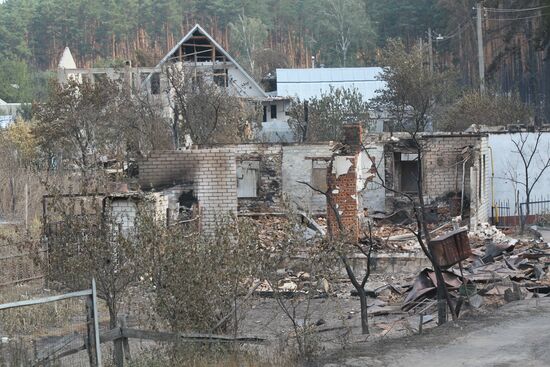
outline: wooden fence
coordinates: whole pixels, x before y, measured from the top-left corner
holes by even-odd
[[[86,322],[87,330],[84,349],[88,351],[89,362],[91,367],[102,367],[100,343],[99,324],[99,316],[97,306],[97,296],[95,280],[92,278],[91,288],[85,290],[47,297],[1,304],[0,305],[0,311],[17,308],[51,303],[74,298],[86,297]],[[47,365],[50,360],[50,354],[41,358],[43,361],[34,361],[33,366]],[[62,338],[66,340],[69,336]]]
[[[38,250],[38,252],[33,254],[26,251],[22,251],[14,245],[2,245],[0,248],[0,277],[2,280],[0,283],[0,287],[5,287],[41,279],[45,278],[40,268],[33,260],[33,256],[41,256],[48,251],[44,249]]]
[[[234,337],[225,335],[218,335],[194,333],[176,333],[161,331],[144,330],[131,328],[126,327],[124,319],[119,319],[120,326],[100,334],[99,340],[101,344],[110,342],[114,342],[114,362],[117,367],[123,367],[125,363],[131,359],[129,339],[149,340],[160,342],[187,343],[238,343],[257,344],[265,342],[265,339],[257,337],[247,336]],[[45,365],[47,361],[55,360],[75,354],[87,349],[87,345],[84,343],[81,345],[58,353],[43,357],[41,360],[37,361],[37,365]]]

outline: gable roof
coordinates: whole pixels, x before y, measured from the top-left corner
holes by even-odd
[[[169,52],[164,56],[156,66],[156,67],[160,67],[173,57],[178,51],[180,47],[194,36],[198,35],[194,33],[198,33],[203,36],[216,48],[216,52],[220,53],[236,67],[248,80],[255,88],[259,90],[261,94],[265,97],[267,97],[267,95],[263,89],[256,82],[231,56],[220,44],[218,44],[212,36],[198,24],[196,24]]]
[[[322,68],[300,69],[276,69],[277,81],[277,96],[296,97],[303,99],[309,99],[315,97],[319,97],[324,93],[328,93],[331,87],[336,88],[355,88],[362,96],[364,101],[367,102],[378,95],[377,91],[386,88],[385,82],[377,79],[382,73],[383,69],[379,67],[356,67],[352,68]]]
[[[77,68],[76,63],[69,48],[70,47],[65,47],[61,58],[58,65],[58,68],[71,69],[75,69]]]

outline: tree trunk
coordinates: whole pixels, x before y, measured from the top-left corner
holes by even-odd
[[[523,218],[520,218],[520,234],[522,234],[524,233],[525,225],[529,217],[530,213],[530,192],[528,191],[526,191],[526,199],[525,212]]]
[[[447,306],[446,287],[441,271],[437,265],[433,264],[434,270],[436,274],[437,286],[437,300],[438,320],[438,324],[441,325],[445,324],[447,321]]]
[[[365,289],[362,287],[356,288],[357,291],[359,296],[360,301],[361,313],[361,318],[362,334],[369,334],[368,321],[367,301],[367,297]]]

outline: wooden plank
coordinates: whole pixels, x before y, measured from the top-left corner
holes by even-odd
[[[183,342],[234,342],[261,343],[265,341],[265,339],[257,337],[239,337],[235,338],[230,336],[221,335],[201,334],[197,333],[189,334],[174,333],[158,331],[143,330],[127,328],[121,328],[123,337],[130,338],[152,340],[160,341]]]
[[[122,338],[122,332],[120,327],[118,327],[105,332],[100,334],[100,343],[103,343],[113,341]]]
[[[0,283],[0,287],[3,287],[16,284],[23,283],[30,281],[41,279],[45,278],[44,277],[43,275],[39,275],[37,276],[29,277],[2,283]]]
[[[130,349],[129,342],[128,338],[123,337],[122,339],[124,358],[125,360],[129,361],[131,356],[130,353]],[[127,328],[126,316],[122,316],[120,320],[120,328]],[[122,330],[121,333],[122,335]]]
[[[88,296],[92,295],[92,290],[88,289],[89,290],[85,290],[47,297],[30,300],[20,301],[2,304],[0,304],[0,310],[10,309],[13,308],[25,306],[29,306],[54,302],[66,299]]]

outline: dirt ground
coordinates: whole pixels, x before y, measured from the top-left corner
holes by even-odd
[[[324,367],[349,366],[366,366],[370,367],[393,366],[456,367],[461,366],[474,367],[489,366],[494,367],[517,366],[550,366],[550,299],[544,298],[538,300],[534,299],[510,303],[494,310],[476,314],[438,328],[431,329],[422,334],[396,338],[382,338],[375,341],[356,344],[344,351],[337,352],[325,358]]]

